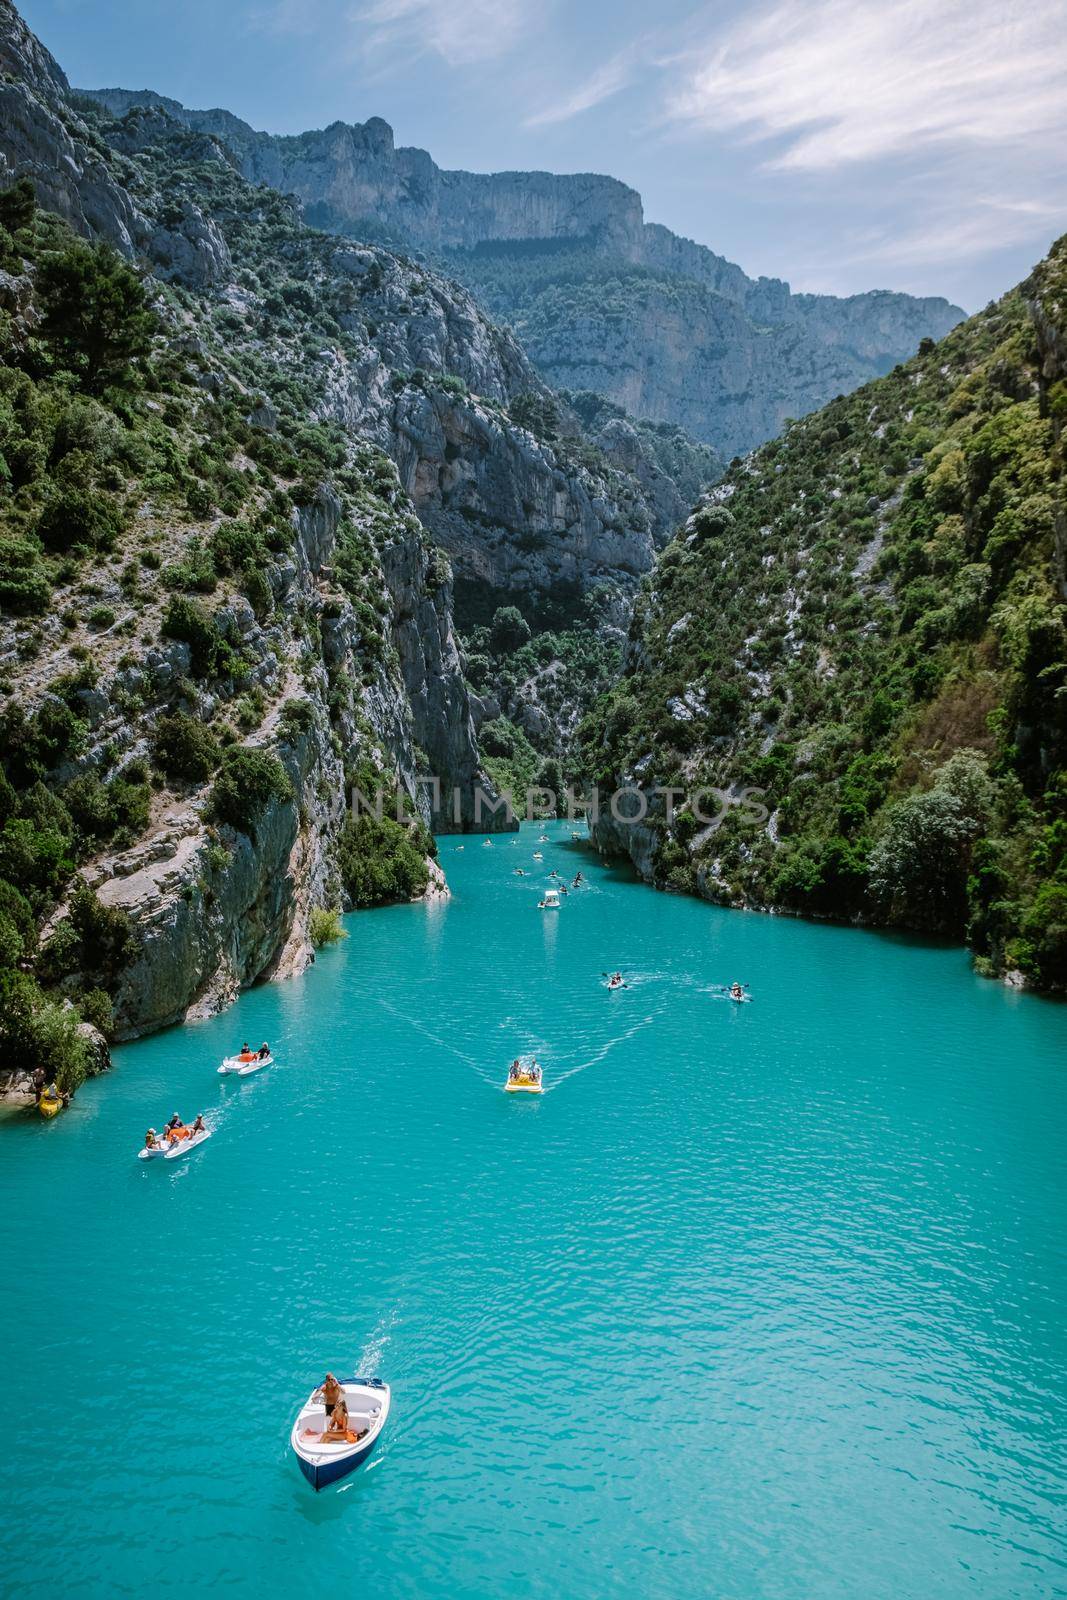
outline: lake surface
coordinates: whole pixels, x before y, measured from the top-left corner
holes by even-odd
[[[1067,1009],[974,978],[964,953],[860,932],[728,911],[654,893],[596,862],[553,823],[543,868],[532,861],[538,829],[494,843],[441,841],[452,901],[348,917],[349,939],[298,980],[253,991],[222,1017],[116,1050],[116,1067],[51,1124],[27,1117],[0,1129],[1,1297],[7,1386],[0,1465],[0,1592],[8,1596],[180,1594],[224,1584],[236,1596],[369,1593],[387,1600],[600,1600],[606,1596],[896,1600],[1067,1595],[1063,1537],[1067,1468]],[[393,1385],[393,1414],[369,1466],[316,1497],[287,1453],[292,1415],[324,1370],[378,1372]],[[142,1133],[177,1110],[213,1121],[216,1136],[181,1164],[138,1163]],[[216,1077],[215,1065],[245,1038],[271,1041],[279,1064],[246,1082]],[[543,1062],[548,1092],[539,1099],[500,1092],[509,1059],[529,1049]],[[550,867],[590,878],[555,914],[536,910]],[[752,985],[753,1003],[734,1006],[713,990],[734,977]],[[622,967],[632,986],[608,994],[600,969]]]

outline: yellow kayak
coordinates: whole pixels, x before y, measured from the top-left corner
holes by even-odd
[[[61,1096],[52,1096],[44,1092],[38,1100],[38,1109],[41,1115],[50,1118],[56,1115],[62,1107],[63,1103]]]

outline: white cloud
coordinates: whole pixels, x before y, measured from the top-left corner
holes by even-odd
[[[947,145],[981,148],[1063,135],[1067,81],[1067,30],[1060,0],[822,0],[784,0],[694,53],[667,113],[681,122],[784,142],[772,164],[786,169],[815,171]]]
[[[524,126],[531,127],[561,123],[569,120],[593,108],[627,87],[633,78],[635,53],[632,48],[621,52],[601,65],[581,84],[569,94],[527,117]]]
[[[399,49],[438,53],[450,66],[464,66],[493,59],[511,52],[537,16],[533,0],[375,0],[352,11],[352,21],[366,28],[365,41],[368,50],[392,53]]]
[[[1067,35],[1062,0],[775,0],[766,8],[673,57],[674,87],[666,106],[666,119],[684,129],[723,134],[750,148],[763,144],[761,165],[768,183],[777,175],[823,208],[828,203],[843,214],[833,250],[836,264],[878,265],[891,273],[971,261],[1014,246],[1039,252],[1067,222],[1067,167],[1062,154],[1067,133]]]

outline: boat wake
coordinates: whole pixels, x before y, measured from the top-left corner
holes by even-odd
[[[607,1041],[590,1057],[562,1074],[553,1077],[545,1092],[551,1093],[569,1079],[592,1066],[598,1065],[618,1045],[626,1042],[655,1021],[661,1013],[661,1010],[649,1014],[635,1022],[632,1026],[620,1034]]]
[[[399,1010],[381,997],[377,997],[377,1003],[395,1017],[407,1023],[442,1049],[449,1051],[474,1071],[477,1075],[494,1088],[498,1087],[497,1083],[475,1058],[460,1050],[416,1019]]]

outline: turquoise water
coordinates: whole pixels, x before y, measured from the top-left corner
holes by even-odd
[[[379,1597],[599,1600],[604,1596],[902,1600],[1067,1594],[1062,1532],[1067,1471],[1067,1010],[973,978],[963,953],[847,930],[724,911],[652,892],[594,861],[553,824],[544,867],[587,871],[591,885],[550,915],[535,909],[542,877],[519,879],[536,839],[441,845],[454,899],[348,918],[350,937],[298,981],[256,989],[223,1017],[120,1049],[112,1075],[88,1086],[53,1125],[31,1117],[0,1129],[1,1285],[8,1391],[0,1456],[0,1590],[6,1595],[176,1594],[224,1583],[230,1594],[268,1597],[368,1591]],[[378,1371],[394,1385],[394,1413],[369,1467],[316,1497],[286,1453],[294,1408],[325,1368]],[[176,1109],[214,1121],[217,1134],[183,1164],[137,1163],[141,1134]],[[246,1082],[216,1077],[216,1062],[246,1037],[271,1040],[279,1065]],[[499,1092],[509,1058],[532,1048],[544,1065],[548,1092],[539,1100]],[[734,977],[752,984],[753,1004],[730,1005],[711,986]],[[599,975],[610,963],[633,985],[609,995]]]

